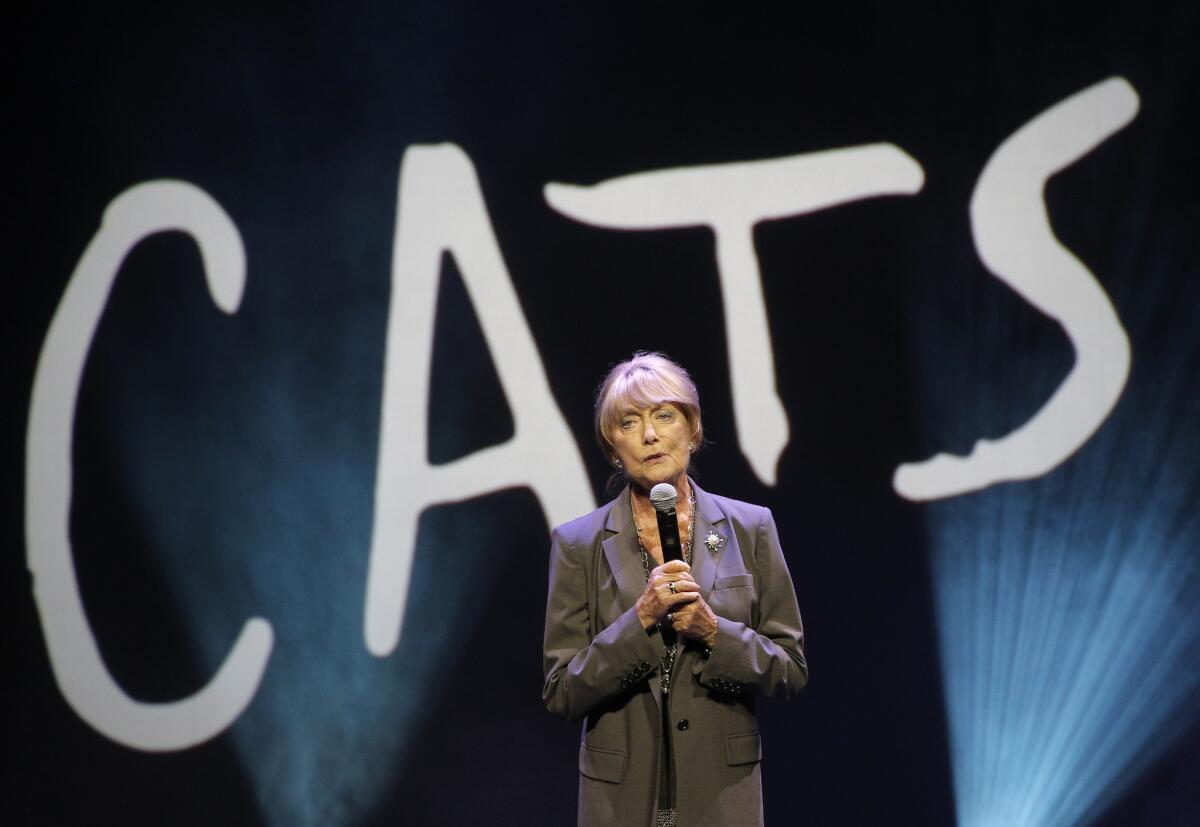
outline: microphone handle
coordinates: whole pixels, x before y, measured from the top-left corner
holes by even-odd
[[[656,509],[655,511],[664,562],[682,559],[680,538],[675,509],[665,513]]]
[[[664,563],[669,561],[682,559],[679,530],[675,510],[671,508],[669,512],[659,511],[656,507],[655,511]],[[674,630],[664,622],[660,627],[664,644],[669,647],[677,642],[677,636]]]

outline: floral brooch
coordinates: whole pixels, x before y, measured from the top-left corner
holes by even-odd
[[[704,542],[711,552],[715,552],[719,550],[725,539],[721,537],[714,531],[709,531],[704,540]]]

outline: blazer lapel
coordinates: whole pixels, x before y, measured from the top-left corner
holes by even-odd
[[[694,539],[695,546],[692,552],[691,574],[699,586],[701,595],[707,601],[713,586],[721,557],[729,541],[725,534],[725,515],[713,497],[706,493],[689,478],[689,483],[696,499],[696,525]],[[716,549],[712,548],[706,541],[710,534],[717,536]]]
[[[646,577],[642,564],[636,529],[633,523],[630,499],[630,490],[628,485],[614,501],[606,519],[605,530],[613,533],[601,542],[606,560],[616,582],[625,610],[633,608],[646,587]],[[653,699],[661,712],[662,706],[662,695],[657,673],[648,680]],[[665,651],[661,636],[654,632],[652,640],[660,661]]]
[[[629,487],[626,487],[614,501],[606,520],[605,529],[613,533],[601,542],[610,569],[616,581],[626,611],[633,607],[644,590],[646,582],[631,511]]]

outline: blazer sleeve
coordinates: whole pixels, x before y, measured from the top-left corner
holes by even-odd
[[[793,584],[779,541],[777,529],[769,509],[763,508],[755,536],[753,565],[759,604],[757,628],[718,616],[717,639],[699,675],[700,682],[717,690],[732,691],[754,688],[767,697],[779,693],[789,696],[799,692],[808,682],[808,668],[803,649],[803,629]]]
[[[548,709],[571,720],[579,719],[606,701],[635,687],[658,667],[658,655],[633,606],[602,630],[591,629],[595,614],[589,602],[597,586],[588,580],[594,571],[588,563],[586,548],[571,541],[560,528],[552,533],[549,581],[543,652],[544,678],[543,699]]]

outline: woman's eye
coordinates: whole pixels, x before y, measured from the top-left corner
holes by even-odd
[[[673,419],[673,414],[668,411],[661,411],[657,413],[657,418],[661,421],[665,422]]]

